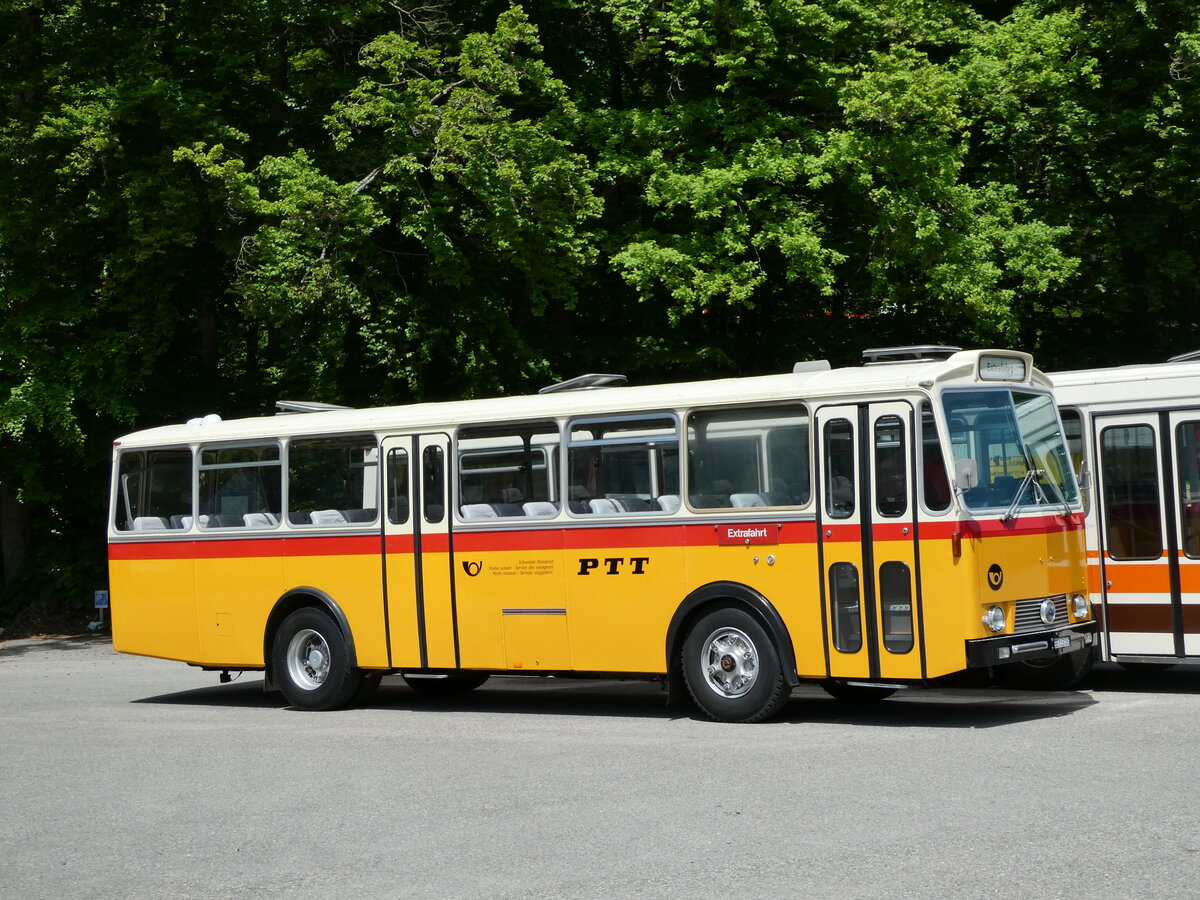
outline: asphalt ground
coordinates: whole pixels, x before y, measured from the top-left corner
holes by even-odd
[[[369,707],[328,713],[296,712],[249,673],[231,684],[179,663],[117,655],[104,638],[0,642],[0,897],[327,897],[599,898],[618,897],[1195,897],[1200,895],[1200,668],[1134,674],[1113,666],[1098,667],[1082,690],[1040,693],[985,688],[906,692],[874,706],[846,705],[809,686],[798,689],[778,719],[759,725],[713,724],[686,708],[667,708],[658,685],[636,682],[496,677],[472,694],[431,701],[389,677]]]

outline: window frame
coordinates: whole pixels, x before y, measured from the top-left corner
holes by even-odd
[[[343,432],[291,435],[284,441],[283,485],[281,521],[288,526],[304,530],[320,528],[332,528],[343,529],[348,527],[377,528],[380,523],[380,505],[382,492],[380,459],[382,455],[380,436],[372,432]],[[371,449],[376,451],[376,460],[373,465],[376,471],[374,505],[375,517],[369,521],[316,524],[312,522],[291,522],[292,508],[292,453],[294,444],[308,442],[329,442],[362,440],[364,447],[369,440]],[[362,466],[365,472],[371,465],[364,462]]]
[[[813,480],[815,476],[814,416],[810,404],[799,399],[715,406],[702,406],[689,408],[682,414],[683,462],[681,474],[681,488],[683,502],[691,512],[700,515],[763,515],[765,510],[786,510],[793,512],[810,509],[814,502]],[[692,502],[692,496],[704,496],[692,490],[693,450],[694,442],[691,436],[694,416],[727,417],[726,422],[735,419],[743,412],[749,420],[756,412],[768,417],[773,411],[794,411],[802,413],[789,428],[804,427],[807,452],[805,463],[807,480],[805,501],[801,503],[744,507],[724,506],[698,506]],[[765,430],[754,436],[756,460],[759,469],[760,481],[769,484],[773,470],[771,462],[774,451],[771,445],[771,431]],[[749,493],[770,494],[769,490],[748,492],[736,491],[731,493]]]
[[[252,439],[237,441],[223,441],[212,443],[199,443],[194,448],[195,519],[194,524],[202,533],[225,532],[264,532],[280,530],[284,519],[286,478],[285,463],[285,442],[283,438],[275,437],[266,439]],[[279,512],[270,513],[275,516],[276,522],[269,526],[246,525],[244,519],[242,525],[209,525],[200,521],[202,516],[215,514],[199,512],[203,501],[201,494],[201,476],[203,472],[238,469],[262,469],[274,464],[278,472],[279,484]],[[274,446],[279,456],[273,461],[258,461],[224,464],[204,464],[204,453],[249,448],[261,448]]]
[[[646,446],[648,450],[666,450],[671,448],[649,446],[657,442],[673,442],[676,455],[676,469],[677,487],[681,492],[684,479],[685,430],[682,422],[683,416],[679,410],[650,410],[609,415],[592,413],[567,418],[562,422],[560,450],[560,496],[563,509],[572,520],[591,521],[599,518],[656,517],[675,515],[683,505],[682,493],[680,507],[671,512],[653,509],[628,511],[624,510],[614,513],[578,512],[571,508],[572,450],[585,448],[626,447]],[[649,422],[670,420],[674,427],[673,436],[661,435],[654,437],[635,435],[613,439],[603,437],[578,440],[574,439],[574,431],[581,426]],[[670,491],[654,494],[652,489],[665,487],[663,466],[659,465],[660,454],[650,453],[651,499],[669,495]]]

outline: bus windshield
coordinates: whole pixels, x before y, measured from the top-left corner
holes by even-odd
[[[1051,398],[1045,394],[995,389],[948,391],[943,396],[943,404],[950,432],[957,485],[967,506],[973,510],[1011,508],[1021,505],[1040,505],[1066,507],[1078,501],[1078,493],[1058,416]]]

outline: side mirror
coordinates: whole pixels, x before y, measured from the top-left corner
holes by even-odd
[[[979,485],[978,462],[973,459],[955,459],[955,482],[960,491],[967,492]]]

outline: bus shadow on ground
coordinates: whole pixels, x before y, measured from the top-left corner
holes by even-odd
[[[880,727],[982,729],[1063,717],[1095,705],[1097,701],[1086,693],[1075,691],[1044,692],[1012,690],[986,687],[967,689],[938,689],[901,691],[886,700],[859,703],[842,701],[828,697],[819,686],[805,685],[796,689],[782,713],[775,721],[797,724],[807,723]]]
[[[409,688],[399,676],[387,676],[370,703],[334,715],[352,715],[357,712],[394,710],[435,714],[544,715],[708,721],[690,702],[667,706],[665,690],[657,683],[595,679],[494,677],[482,687],[469,692],[447,696],[431,696]],[[887,700],[870,703],[851,703],[830,698],[818,685],[803,685],[795,690],[782,712],[765,725],[808,724],[885,727],[962,728],[990,728],[1069,715],[1097,703],[1090,694],[1076,691],[1040,692],[981,688],[904,691]],[[138,703],[256,709],[284,709],[288,706],[280,693],[264,693],[261,677],[250,681],[193,689],[134,700]]]
[[[283,705],[282,696],[276,692],[263,692],[263,678],[255,678],[251,680],[241,679],[228,684],[217,684],[132,700],[130,703],[235,708],[258,708],[263,709],[278,708]]]
[[[1102,663],[1097,665],[1079,687],[1101,694],[1109,692],[1129,693],[1200,694],[1200,666],[1194,665],[1130,664]]]

